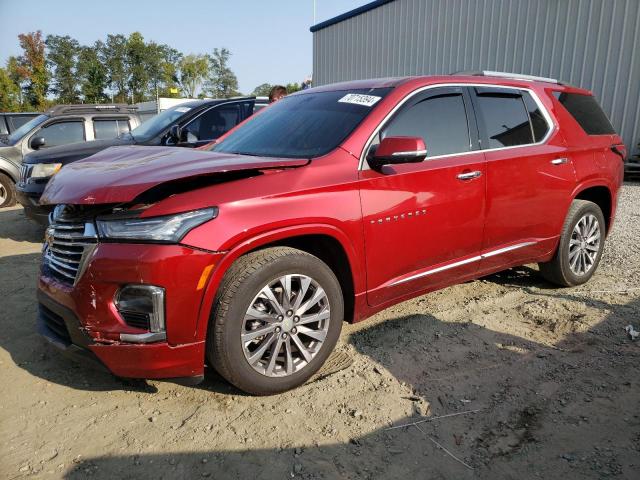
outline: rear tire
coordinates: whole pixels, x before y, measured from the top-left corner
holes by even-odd
[[[255,395],[272,395],[303,385],[322,366],[332,351],[339,337],[344,316],[343,297],[339,282],[330,268],[318,258],[301,250],[285,247],[274,247],[250,253],[238,259],[225,275],[218,292],[210,318],[206,346],[208,362],[228,381],[242,390]]]
[[[4,174],[0,172],[0,208],[12,206],[16,204],[16,200],[15,187],[14,183],[11,178]]]
[[[558,248],[551,261],[539,264],[541,275],[550,282],[565,287],[576,286],[587,282],[595,273],[602,255],[605,239],[606,226],[603,214],[599,206],[592,202],[584,200],[573,200],[563,226]]]

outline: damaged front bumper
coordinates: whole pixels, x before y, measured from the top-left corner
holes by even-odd
[[[92,252],[84,270],[76,281],[65,283],[51,273],[44,264],[40,275],[38,289],[38,330],[51,343],[67,355],[125,378],[161,379],[190,384],[198,383],[204,376],[205,350],[204,338],[197,338],[197,323],[203,291],[209,273],[218,260],[219,254],[197,250],[181,245],[147,245],[99,243]],[[147,285],[162,285],[166,292],[166,336],[152,343],[142,342],[151,333],[128,323],[119,312],[115,303],[116,294],[123,286],[132,284]]]

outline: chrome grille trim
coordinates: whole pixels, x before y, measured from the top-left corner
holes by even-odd
[[[27,183],[27,182],[31,175],[33,169],[33,165],[27,164],[22,164],[20,170],[19,179],[19,183]]]
[[[97,236],[92,222],[81,223],[75,223],[59,220],[54,222],[47,228],[43,250],[43,265],[49,269],[49,274],[61,282],[74,285],[82,275],[86,261],[97,245]]]

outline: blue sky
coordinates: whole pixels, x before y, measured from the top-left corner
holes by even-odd
[[[312,35],[308,29],[313,23],[313,0],[180,0],[176,1],[154,0],[110,0],[104,1],[82,0],[0,0],[0,65],[4,66],[8,57],[20,53],[17,37],[19,33],[40,30],[45,34],[70,35],[83,44],[90,44],[99,39],[105,39],[107,34],[141,32],[146,39],[168,44],[185,53],[206,53],[217,47],[227,47],[232,53],[230,65],[238,77],[240,91],[248,93],[261,83],[277,83],[300,82],[312,71]],[[371,0],[316,0],[316,22],[323,21],[369,2]]]

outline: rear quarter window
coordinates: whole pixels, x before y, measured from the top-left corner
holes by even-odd
[[[607,135],[616,133],[609,120],[593,96],[573,93],[559,92],[553,92],[555,97],[572,116],[588,135]]]

